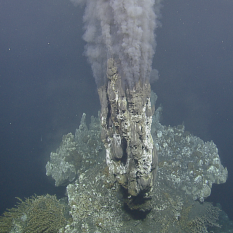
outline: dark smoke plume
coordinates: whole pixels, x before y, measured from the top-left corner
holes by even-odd
[[[85,6],[85,11],[83,19],[85,32],[83,38],[87,43],[85,49],[85,53],[91,65],[96,82],[98,87],[104,84],[106,80],[107,60],[112,57],[118,64],[118,69],[122,78],[123,84],[132,87],[140,80],[142,84],[150,79],[150,75],[152,68],[152,61],[156,46],[155,35],[155,30],[159,25],[158,18],[161,5],[161,0],[71,0],[74,4]]]

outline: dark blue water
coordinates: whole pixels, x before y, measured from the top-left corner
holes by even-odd
[[[0,1],[0,201],[0,214],[7,208],[11,208],[16,202],[15,197],[28,197],[35,193],[39,195],[47,193],[63,196],[65,192],[65,188],[55,188],[45,175],[45,165],[49,158],[50,151],[55,150],[59,144],[63,134],[74,131],[78,126],[83,112],[96,116],[100,107],[96,88],[90,67],[82,55],[84,48],[82,24],[82,10],[74,7],[68,0],[42,0],[38,1],[24,0]],[[233,2],[225,0],[194,0],[165,0],[161,18],[162,26],[157,32],[157,49],[153,65],[160,73],[160,79],[151,86],[159,97],[158,104],[163,104],[163,124],[177,125],[184,122],[187,130],[205,140],[212,140],[217,144],[223,165],[228,167],[229,177],[226,184],[213,186],[212,195],[208,200],[214,202],[220,202],[227,214],[233,219],[233,204],[232,200],[233,192],[232,182],[233,158],[232,154],[233,148],[233,50],[232,42],[233,38],[232,24],[233,20]]]

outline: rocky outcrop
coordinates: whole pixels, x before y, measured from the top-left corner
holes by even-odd
[[[86,121],[86,115],[84,112],[78,129],[76,129],[75,135],[69,133],[63,136],[62,141],[59,147],[55,152],[51,152],[50,157],[50,161],[47,162],[46,167],[46,175],[52,177],[55,181],[55,186],[65,186],[73,182],[77,178],[79,173],[85,171],[94,165],[99,162],[99,155],[101,152],[104,153],[104,147],[100,135],[101,128],[100,125],[99,118],[91,117],[91,122],[88,128]]]
[[[117,66],[114,60],[112,58],[108,60],[107,77],[108,79],[107,84],[98,89],[101,105],[101,113],[102,137],[106,150],[106,161],[109,168],[109,172],[115,175],[116,180],[128,191],[129,199],[139,196],[146,198],[150,197],[155,176],[158,160],[151,133],[151,128],[153,111],[151,106],[150,95],[151,91],[149,83],[142,83],[139,81],[133,88],[129,88],[124,84],[117,70]]]

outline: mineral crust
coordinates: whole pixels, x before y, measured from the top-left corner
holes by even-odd
[[[115,175],[116,179],[128,192],[129,198],[132,196],[135,197],[139,195],[143,197],[149,197],[152,190],[158,160],[151,133],[151,128],[153,111],[151,107],[150,95],[151,91],[149,83],[141,83],[140,81],[132,88],[128,88],[123,85],[121,77],[118,73],[116,64],[112,58],[108,60],[107,74],[108,82],[98,90],[101,104],[101,115],[102,137],[106,150],[106,161],[109,168],[109,172]]]

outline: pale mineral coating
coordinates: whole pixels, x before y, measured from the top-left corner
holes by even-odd
[[[102,142],[101,139],[101,127],[99,118],[94,118],[96,117],[91,116],[91,122],[88,127],[86,124],[86,115],[84,112],[78,129],[76,129],[75,134],[75,139],[77,150],[81,155],[82,159],[89,160],[91,159],[95,161],[98,160],[100,151],[102,151],[104,147]]]
[[[215,209],[211,203],[200,204],[199,202],[193,200],[190,195],[186,195],[184,191],[165,185],[159,178],[153,191],[153,201],[149,202],[152,208],[150,212],[146,215],[138,212],[135,216],[124,206],[124,199],[127,199],[120,190],[120,185],[115,180],[114,175],[109,174],[107,166],[102,163],[95,166],[80,175],[74,184],[69,184],[67,187],[68,202],[70,207],[70,213],[73,220],[58,232],[65,233],[87,232],[94,233],[110,233],[122,233],[131,232],[138,233],[145,232],[158,233],[162,232],[166,233],[177,232],[182,233],[193,232],[197,233],[202,232],[209,226],[218,226],[217,222],[218,218],[216,214],[219,210]],[[204,221],[196,226],[190,227],[190,223],[197,221],[201,218]]]
[[[227,168],[222,167],[217,148],[213,141],[205,142],[199,138],[190,134],[191,133],[186,132],[184,126],[182,125],[176,127],[164,126],[159,123],[158,116],[160,109],[158,109],[153,118],[153,133],[152,133],[157,151],[159,155],[158,181],[163,183],[177,190],[183,190],[186,194],[191,195],[194,200],[198,199],[202,201],[211,194],[212,183],[220,184],[226,182],[228,174]]]
[[[76,148],[74,140],[74,136],[70,133],[68,134],[63,136],[61,145],[60,146],[55,153],[51,152],[50,156],[50,160],[46,165],[46,175],[48,176],[52,176],[52,177],[55,181],[55,186],[59,186],[66,185],[71,182],[75,180],[76,176],[76,169],[74,165],[70,163],[65,161],[66,157],[70,155],[71,154],[76,152]]]
[[[110,173],[114,174],[118,182],[128,191],[129,195],[136,196],[139,194],[143,194],[145,196],[149,196],[153,186],[154,178],[154,171],[157,166],[157,155],[153,143],[153,139],[151,135],[152,112],[150,98],[150,83],[141,84],[140,80],[133,89],[123,88],[120,75],[118,74],[115,62],[113,59],[109,59],[108,62],[107,76],[108,80],[107,85],[98,89],[101,105],[101,115],[102,137],[106,150],[106,160]]]
[[[216,183],[224,183],[227,178],[227,169],[223,167],[220,161],[216,146],[213,142],[204,142],[200,139],[184,131],[184,126],[172,127],[168,127],[164,126],[159,123],[161,108],[158,108],[153,117],[152,130],[152,134],[154,138],[154,143],[158,151],[159,157],[159,167],[153,189],[152,194],[152,201],[148,202],[151,210],[143,220],[137,220],[124,208],[124,204],[130,199],[122,193],[118,182],[115,182],[115,178],[113,174],[109,173],[108,167],[102,162],[98,163],[90,169],[80,174],[79,178],[74,183],[67,186],[67,192],[69,204],[71,209],[70,213],[74,221],[59,231],[69,233],[80,232],[132,232],[136,233],[141,232],[178,232],[182,233],[189,232],[206,232],[207,226],[213,226],[218,227],[217,219],[217,215],[218,210],[209,203],[200,204],[196,199],[203,201],[205,197],[210,196],[211,184]],[[199,181],[204,179],[205,183]],[[104,159],[104,154],[100,155]]]
[[[75,136],[71,133],[63,136],[62,141],[60,146],[55,153],[51,151],[50,157],[50,161],[46,165],[46,175],[52,177],[55,181],[55,186],[62,186],[67,185],[72,182],[77,178],[77,174],[87,169],[94,164],[98,162],[99,156],[97,156],[104,148],[100,135],[100,123],[98,118],[91,117],[91,122],[88,129],[86,122],[86,114],[84,113],[82,117],[80,125],[78,129],[76,129]]]
[[[102,163],[95,166],[91,169],[81,174],[74,184],[67,185],[67,191],[69,204],[71,209],[70,213],[73,219],[73,223],[66,226],[65,232],[95,232],[95,230],[102,229],[100,232],[104,229],[109,229],[111,233],[122,224],[122,202],[116,195],[116,183],[111,182],[110,179],[105,176],[104,169],[107,165]]]

